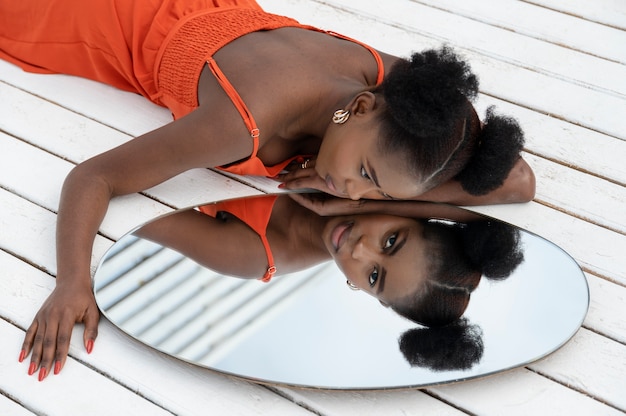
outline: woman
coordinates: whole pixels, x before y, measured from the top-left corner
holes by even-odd
[[[489,112],[483,128],[470,102],[479,88],[474,74],[448,49],[414,54],[409,61],[386,54],[339,35],[323,32],[285,17],[266,14],[253,0],[133,1],[101,0],[97,1],[61,0],[33,2],[3,2],[0,6],[0,56],[26,70],[44,73],[63,73],[86,77],[141,94],[172,111],[175,121],[78,165],[67,177],[62,190],[57,227],[57,285],[25,335],[24,351],[33,351],[33,363],[63,363],[69,347],[69,335],[75,322],[85,322],[84,344],[90,352],[96,335],[97,314],[89,280],[92,244],[111,197],[142,191],[194,167],[220,167],[231,172],[275,176],[299,154],[315,157],[300,170],[284,177],[287,187],[313,187],[341,197],[421,199],[469,204],[529,201],[534,195],[534,178],[527,164],[519,156],[524,137],[515,121]]]

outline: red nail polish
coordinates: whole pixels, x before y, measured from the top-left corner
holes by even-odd
[[[285,183],[282,183],[278,185],[279,190],[280,189],[284,189],[286,185]]]
[[[25,350],[21,350],[19,358],[19,361],[20,363],[23,362],[24,358],[25,358],[26,352]]]
[[[29,376],[32,375],[33,375],[36,370],[37,367],[35,363],[33,362],[32,361],[29,367],[28,374]]]
[[[93,340],[88,340],[86,348],[88,354],[91,354],[92,350],[93,350],[94,342]]]
[[[60,361],[56,361],[55,363],[54,372],[55,375],[59,374],[61,370],[61,363]]]
[[[39,374],[38,379],[40,382],[44,379],[46,375],[46,371],[45,367],[41,367]]]

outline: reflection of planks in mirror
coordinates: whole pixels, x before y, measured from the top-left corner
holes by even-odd
[[[275,277],[269,284],[226,276],[202,267],[180,253],[130,234],[119,240],[105,256],[95,276],[94,288],[100,309],[120,329],[151,347],[197,365],[258,382],[289,386],[334,389],[380,389],[420,387],[472,379],[528,364],[558,349],[576,332],[585,316],[589,301],[586,280],[577,264],[557,246],[529,233],[520,230],[524,260],[504,281],[492,281],[483,277],[462,319],[442,330],[425,328],[399,316],[370,297],[345,289],[345,278],[332,261],[299,272]],[[429,358],[423,351],[409,358],[400,351],[398,341],[404,333],[411,333],[414,346],[436,336],[436,356]]]
[[[286,279],[277,279],[272,285],[265,285],[255,281],[239,279],[227,279],[209,269],[204,268],[181,254],[148,241],[129,235],[113,246],[93,288],[98,294],[98,301],[101,309],[106,311],[108,318],[129,334],[156,348],[192,362],[209,365],[246,334],[285,309],[285,303],[290,302],[294,293],[305,288],[323,275],[324,265]]]

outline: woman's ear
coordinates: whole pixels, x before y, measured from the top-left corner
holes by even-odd
[[[378,107],[377,102],[380,98],[370,91],[363,91],[354,97],[349,107],[351,114],[357,116],[361,115],[365,115],[373,111]]]

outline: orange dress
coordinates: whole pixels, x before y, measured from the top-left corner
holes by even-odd
[[[277,270],[274,263],[272,251],[266,236],[267,227],[269,222],[274,204],[277,198],[274,194],[269,196],[229,200],[199,207],[200,211],[215,218],[219,212],[227,212],[235,216],[247,225],[258,234],[264,247],[268,261],[268,267],[261,280],[268,283]]]
[[[241,115],[254,143],[253,152],[247,160],[222,168],[232,173],[271,176],[278,174],[293,158],[267,168],[257,156],[259,132],[253,116],[212,57],[223,46],[243,35],[257,31],[291,27],[320,31],[314,27],[302,25],[293,19],[264,12],[255,0],[8,0],[0,2],[0,58],[15,64],[27,71],[41,73],[60,73],[78,76],[102,82],[124,90],[139,93],[155,103],[169,108],[176,119],[194,110],[198,106],[197,87],[200,74],[205,65],[209,66]],[[379,70],[377,85],[382,81],[384,70],[381,58],[373,48],[360,44],[369,49],[378,64]],[[354,41],[338,34],[327,32],[331,35]]]

